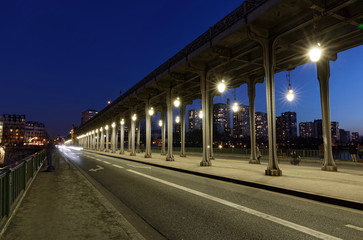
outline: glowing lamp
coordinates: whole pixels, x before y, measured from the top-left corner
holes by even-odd
[[[154,113],[154,110],[152,106],[148,111],[148,112],[151,117]]]
[[[320,43],[317,43],[317,46],[312,47],[309,52],[309,54],[308,52],[311,61],[316,62],[320,59],[322,52],[322,50],[320,46]]]
[[[121,119],[120,124],[122,125],[126,124],[125,123],[124,119]]]
[[[163,124],[162,120],[159,120],[159,125],[161,128]]]
[[[218,83],[217,87],[219,92],[222,93],[224,92],[226,88],[225,81],[223,80],[219,83]]]
[[[178,116],[177,115],[175,120],[177,124],[178,123],[180,122],[180,117]]]
[[[239,108],[238,103],[236,102],[234,102],[232,107],[232,111],[235,112],[237,112]]]
[[[176,107],[179,107],[180,105],[180,99],[178,96],[174,102],[174,106]]]
[[[202,119],[204,115],[203,116],[203,111],[201,109],[199,112],[199,118],[201,118]]]
[[[136,121],[137,117],[135,113],[132,117],[132,120],[135,121]]]
[[[288,92],[286,96],[286,97],[289,102],[293,101],[295,96],[293,90],[290,88],[288,88]]]

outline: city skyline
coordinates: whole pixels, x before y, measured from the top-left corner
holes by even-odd
[[[120,91],[125,92],[165,61],[238,6],[241,2],[229,1],[210,1],[207,5],[202,1],[187,1],[172,3],[165,1],[154,3],[143,1],[141,9],[139,4],[112,2],[112,4],[83,2],[58,4],[41,1],[37,3],[28,3],[18,4],[13,2],[1,3],[0,13],[1,17],[0,29],[5,37],[0,40],[0,44],[4,47],[0,59],[0,77],[2,85],[2,91],[0,95],[0,105],[1,113],[24,114],[45,123],[51,137],[67,135],[72,125],[80,123],[80,113],[88,109],[103,110],[109,100],[113,101],[120,95]],[[363,84],[360,67],[363,63],[363,45],[338,54],[337,61],[331,61],[330,92],[331,121],[338,121],[341,127],[352,132],[363,132],[363,114],[360,110],[361,99],[360,95]],[[296,100],[289,104],[285,99],[288,83],[284,72],[275,74],[276,100],[276,115],[289,111],[297,112],[301,123],[321,118],[320,96],[315,64],[309,63],[291,70],[291,84],[296,94]],[[256,112],[266,112],[265,83],[256,85]],[[249,105],[246,86],[243,85],[237,89],[237,99],[240,104]],[[231,89],[219,97],[215,97],[215,103],[228,98],[233,99]],[[120,15],[118,9],[129,9]],[[134,18],[133,12],[140,12],[138,18]],[[129,37],[125,38],[125,31]]]

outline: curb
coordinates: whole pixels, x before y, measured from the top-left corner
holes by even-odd
[[[334,205],[359,210],[363,210],[363,203],[330,197],[316,194],[303,192],[295,190],[287,189],[258,183],[241,180],[215,175],[204,173],[183,169],[167,166],[162,165],[154,163],[145,162],[138,160],[121,157],[109,155],[107,154],[95,152],[84,150],[85,151],[96,154],[111,157],[144,164],[148,165],[162,168],[194,175],[204,177],[237,184],[246,186],[284,194],[316,201]]]

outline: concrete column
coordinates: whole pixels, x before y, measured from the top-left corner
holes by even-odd
[[[101,132],[98,128],[97,130],[97,145],[96,143],[97,147],[97,150],[100,150],[101,148],[101,140],[100,142],[101,138]]]
[[[163,106],[163,110],[161,112],[162,128],[161,126],[162,143],[161,151],[161,155],[166,155],[166,110]]]
[[[149,113],[150,106],[148,102],[148,100],[145,105],[146,123],[146,141],[145,156],[143,157],[147,158],[151,158],[151,123],[152,117]]]
[[[93,130],[92,134],[93,136],[93,142],[92,149],[95,150],[96,150],[96,134]]]
[[[209,146],[210,144],[209,152],[210,160],[215,160],[213,152],[213,99],[214,97],[211,92],[210,94],[209,103],[209,119],[210,137]]]
[[[101,145],[100,150],[103,151],[105,150],[105,131],[103,127],[101,127],[100,132],[101,137],[100,141]]]
[[[128,132],[128,152],[131,152],[132,139],[131,138],[131,122],[128,122],[127,126]]]
[[[324,154],[324,161],[322,166],[322,170],[329,171],[337,171],[337,167],[333,158],[332,151],[331,127],[330,116],[330,111],[329,88],[330,66],[328,58],[321,58],[317,63],[317,72],[320,88],[321,105],[322,113],[322,124],[323,132]]]
[[[108,152],[109,152],[109,125],[107,125],[105,126],[106,138],[106,147],[105,151]]]
[[[248,91],[249,102],[250,128],[250,134],[251,152],[249,164],[259,164],[260,162],[257,158],[256,150],[257,151],[256,143],[255,114],[255,85],[256,83],[254,79],[250,79],[247,83]]]
[[[185,148],[185,118],[186,104],[182,103],[180,109],[181,119],[180,132],[181,142],[181,146],[180,157],[186,157]]]
[[[209,124],[210,126],[210,121],[209,117],[210,113],[209,106],[210,102],[209,93],[209,84],[207,80],[207,71],[204,71],[200,76],[200,83],[202,99],[202,109],[203,113],[202,124],[203,146],[203,152],[202,161],[200,162],[200,166],[210,166],[212,165],[210,159],[210,154],[209,152],[210,148],[209,143],[210,145],[210,129]]]
[[[169,88],[166,93],[167,93],[166,99],[167,105],[167,115],[168,133],[168,147],[166,157],[166,161],[173,161],[175,160],[173,154],[173,110],[171,88]]]
[[[136,156],[135,143],[135,131],[136,119],[135,121],[131,119],[131,139],[129,139],[129,143],[131,143],[131,149],[130,156]],[[131,117],[132,119],[132,114]]]
[[[124,132],[125,128],[124,130],[125,127],[124,122],[125,124],[124,119],[121,119],[120,124],[121,124],[120,135],[120,149],[119,153],[122,154],[124,154]]]
[[[111,128],[112,126],[111,141],[111,152],[114,153],[116,152],[116,124],[114,123],[112,123]]]
[[[141,152],[140,147],[140,133],[141,129],[140,128],[141,124],[141,120],[138,120],[137,123],[137,136],[136,149],[136,153],[140,153]]]

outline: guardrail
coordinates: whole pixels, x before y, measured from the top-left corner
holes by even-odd
[[[12,214],[19,202],[26,189],[28,188],[32,180],[36,175],[38,171],[42,165],[45,159],[46,155],[43,149],[43,151],[37,153],[6,169],[1,170],[0,175],[0,233]]]

